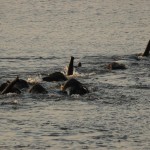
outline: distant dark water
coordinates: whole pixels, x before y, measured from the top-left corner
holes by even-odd
[[[96,0],[92,1],[66,0],[57,2],[45,0],[41,1],[19,1],[15,0],[11,1],[6,1],[2,0],[0,3],[0,24],[1,28],[0,43],[0,84],[7,80],[12,80],[18,75],[22,78],[27,80],[40,82],[48,91],[48,95],[33,95],[25,91],[20,95],[13,95],[9,94],[0,96],[0,103],[11,101],[17,101],[18,105],[0,105],[0,149],[84,149],[115,149],[149,150],[150,144],[150,125],[149,112],[150,104],[150,57],[139,60],[134,59],[136,53],[143,52],[149,39],[150,24],[149,26],[150,3],[148,0],[140,1],[102,1]],[[45,75],[57,71],[64,71],[64,67],[68,65],[71,55],[75,56],[75,64],[82,61],[82,67],[75,70],[74,76],[91,90],[89,94],[82,96],[77,95],[69,96],[59,95],[59,89],[62,82],[54,83],[47,83],[40,80]],[[127,66],[127,70],[110,71],[106,69],[106,65],[114,61],[123,63]]]

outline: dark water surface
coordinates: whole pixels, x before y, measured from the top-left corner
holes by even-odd
[[[10,94],[4,95],[0,95],[0,103],[12,101],[16,101],[17,105],[0,105],[0,149],[14,150],[49,149],[68,149],[72,149],[131,150],[150,150],[150,120],[149,116],[150,112],[150,57],[137,60],[134,54],[144,52],[145,48],[150,37],[150,0],[128,0],[124,1],[112,0],[61,0],[57,1],[53,0],[0,0],[0,84],[7,80],[13,80],[18,74],[20,78],[30,81],[40,82],[48,91],[48,95],[33,95],[25,91],[20,95],[14,95]],[[89,94],[82,96],[76,95],[70,96],[60,95],[58,92],[62,82],[54,83],[47,83],[40,80],[44,75],[57,71],[64,71],[64,67],[68,65],[71,54],[75,57],[75,65],[81,60],[83,67],[75,70],[74,77],[86,85],[91,90]],[[110,71],[106,69],[106,65],[114,61],[123,63],[127,66],[127,70]]]

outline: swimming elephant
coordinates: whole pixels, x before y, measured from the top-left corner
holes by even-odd
[[[75,67],[74,64],[74,57],[72,55],[70,61],[67,72],[67,75],[73,75],[74,68],[78,68],[82,66],[81,62],[79,62]]]
[[[1,94],[14,93],[20,94],[21,92],[18,88],[14,87],[14,86],[18,80],[19,78],[20,77],[16,77],[12,82],[8,81],[8,82],[2,84],[0,88]]]
[[[20,89],[20,90],[25,88],[29,88],[29,86],[27,82],[28,81],[26,81],[22,79],[18,79],[15,84],[14,87]]]
[[[56,81],[66,81],[67,79],[67,78],[63,73],[59,72],[55,72],[47,76],[42,78],[44,82],[45,81],[49,82]],[[82,65],[80,61],[77,66],[74,66],[74,61],[74,57],[72,55],[70,61],[67,72],[68,77],[69,75],[73,75],[73,73],[74,67],[77,68],[78,67],[82,67],[80,66]]]
[[[11,93],[15,93],[20,94],[21,93],[20,89],[21,90],[25,88],[29,88],[29,86],[27,82],[28,81],[22,80],[24,79],[19,79],[19,77],[16,78],[16,79],[12,81],[13,82],[8,81],[4,83],[0,86],[0,90],[1,94]]]
[[[126,64],[119,63],[117,62],[113,62],[109,64],[108,63],[107,68],[111,70],[123,69],[127,69],[125,65]]]
[[[1,94],[12,93],[20,94],[21,92],[18,88],[14,87],[13,87],[7,91],[5,92],[2,91],[6,88],[8,87],[6,86],[8,86],[10,82],[6,82],[2,84],[1,83],[0,90]]]
[[[69,95],[76,94],[83,95],[90,92],[89,91],[82,83],[81,83],[75,79],[70,79],[67,81],[66,82],[64,85],[63,87],[62,85],[62,91],[66,91],[68,94]]]
[[[43,81],[51,82],[54,81],[66,81],[67,79],[67,78],[63,73],[59,72],[54,72],[56,73],[53,73],[49,75],[46,77],[41,78],[43,79]]]
[[[38,94],[47,94],[48,92],[44,87],[39,84],[37,84],[33,85],[33,86],[29,91],[29,93]]]

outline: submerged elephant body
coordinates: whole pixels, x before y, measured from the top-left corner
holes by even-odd
[[[28,83],[24,80],[23,79],[19,79],[19,77],[17,77],[17,78],[10,82],[11,81],[8,81],[4,83],[0,86],[0,90],[1,94],[14,93],[20,94],[21,93],[20,89],[21,90],[24,88],[28,88],[29,87]]]
[[[38,94],[44,94],[48,93],[46,89],[42,86],[39,84],[35,84],[29,91],[29,93]]]
[[[6,83],[1,84],[0,89],[1,94],[12,93],[20,94],[21,92],[18,88],[14,87],[11,88],[5,92],[2,92],[8,87],[9,83],[10,82],[6,82]]]
[[[64,85],[62,89],[62,91],[66,91],[68,94],[69,95],[76,94],[83,95],[87,93],[89,93],[88,89],[81,83],[75,79],[69,79]]]
[[[22,92],[20,90],[15,87],[14,86],[18,80],[19,78],[20,77],[16,77],[12,82],[9,82],[9,81],[3,84],[2,85],[2,89],[1,94],[14,93],[20,94]]]
[[[56,81],[66,81],[67,79],[65,75],[63,73],[59,72],[54,72],[56,73],[53,73],[49,75],[46,77],[42,78],[44,82],[45,81],[49,82]]]
[[[22,79],[18,79],[14,86],[15,87],[21,90],[21,89],[28,88],[29,88],[29,86],[27,82],[28,81],[26,81]]]

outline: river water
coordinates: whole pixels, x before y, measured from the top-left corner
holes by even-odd
[[[18,74],[20,78],[30,81],[39,82],[48,90],[48,94],[44,95],[39,94],[35,95],[24,92],[19,95],[9,94],[0,96],[0,149],[13,150],[27,150],[36,149],[47,150],[51,149],[62,150],[88,149],[93,150],[97,149],[106,150],[150,150],[150,120],[149,116],[150,112],[150,57],[138,60],[133,58],[136,53],[144,52],[145,48],[150,37],[150,0],[63,0],[0,0],[0,84],[8,80],[13,80]],[[64,71],[64,67],[68,65],[71,56],[75,56],[75,66],[78,62],[82,62],[82,67],[75,70],[74,78],[85,84],[89,89],[90,93],[83,96],[75,95],[69,96],[61,95],[58,93],[61,82],[46,83],[40,79],[45,75],[57,71]],[[106,69],[106,65],[114,61],[122,62],[127,66],[127,70],[110,71]],[[10,101],[16,101],[17,105],[1,105]]]

